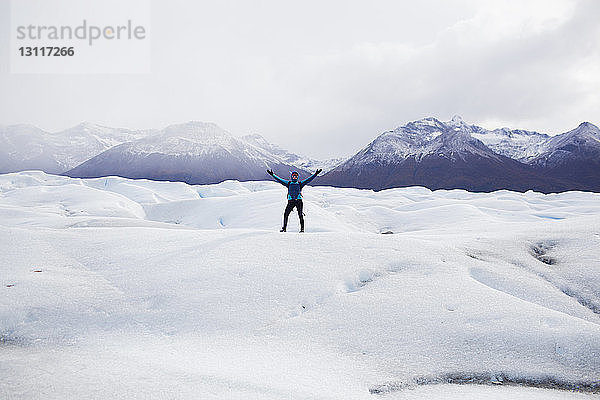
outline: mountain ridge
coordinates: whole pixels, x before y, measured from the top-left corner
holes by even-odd
[[[590,155],[600,154],[600,146],[594,147],[600,140],[596,141],[599,131],[592,123],[584,123],[574,130],[555,136],[550,136],[531,131],[503,129],[491,131],[478,126],[465,123],[460,117],[456,116],[449,121],[444,122],[432,117],[410,122],[393,130],[382,133],[364,148],[324,176],[319,183],[336,186],[347,186],[379,190],[394,187],[419,185],[434,189],[449,189],[460,188],[473,191],[491,191],[501,189],[524,191],[531,189],[546,192],[580,189],[600,191],[600,168]],[[578,141],[592,147],[592,151],[567,154],[566,160],[577,159],[579,163],[567,163],[568,168],[555,168],[550,175],[546,166],[536,161],[546,153],[555,154],[557,146],[564,144],[565,137],[573,137],[575,141],[582,135],[593,139]],[[578,171],[584,166],[587,174],[583,180]],[[500,151],[503,142],[511,144]]]
[[[293,166],[262,148],[235,137],[215,124],[196,121],[190,121],[186,123],[171,125],[151,136],[118,145],[107,150],[63,174],[68,176],[86,178],[114,175],[130,178],[144,178],[158,180],[169,180],[182,181],[192,184],[206,184],[217,183],[227,179],[250,180],[266,180],[266,169],[272,169],[284,176],[292,169],[297,169],[305,175],[308,171]]]
[[[377,190],[392,187],[419,185],[435,189],[461,188],[478,191],[505,189],[522,191],[530,189],[546,192],[570,190],[600,191],[600,130],[590,122],[582,122],[577,128],[555,136],[522,129],[499,128],[491,130],[467,122],[455,115],[451,120],[443,122],[434,117],[426,117],[382,133],[351,157],[321,161],[293,153],[270,142],[258,134],[235,137],[212,122],[192,121],[170,125],[162,129],[134,130],[116,128],[85,122],[59,132],[50,133],[28,124],[0,126],[0,173],[29,169],[40,169],[47,172],[83,177],[114,175],[135,178],[182,180],[189,183],[216,183],[226,179],[249,180],[268,179],[263,170],[271,168],[284,177],[293,169],[307,174],[317,168],[324,168],[325,174],[314,183],[338,186],[352,186]]]

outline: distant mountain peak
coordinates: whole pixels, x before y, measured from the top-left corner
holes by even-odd
[[[589,122],[582,122],[576,129],[572,131],[575,134],[579,135],[583,135],[591,137],[591,138],[600,139],[600,129],[595,125]]]
[[[457,115],[454,115],[451,120],[450,122],[454,123],[455,124],[460,124],[464,123],[464,122],[461,116]]]
[[[238,141],[231,134],[214,123],[210,122],[190,121],[185,123],[170,125],[158,132],[156,137],[152,136],[145,138],[144,143],[151,146],[153,151],[157,151],[166,144],[168,148],[175,141],[180,142],[173,151],[184,153],[195,153],[202,151],[201,147],[207,145],[212,145],[221,146],[228,149],[236,146],[235,142]],[[162,150],[170,152],[167,147]],[[168,145],[166,141],[167,137],[170,142]],[[185,149],[189,144],[189,149]]]
[[[598,127],[591,123],[586,121],[584,121],[576,128],[578,129],[583,128],[587,129],[591,128],[597,130],[598,130]]]
[[[390,131],[391,132],[402,130],[403,128],[422,127],[426,128],[427,127],[438,129],[444,126],[444,123],[437,119],[433,117],[427,117],[419,120],[409,122],[402,126]]]
[[[570,131],[560,135],[554,136],[551,141],[555,143],[563,142],[571,140],[590,140],[593,142],[600,140],[600,129],[596,126],[588,122],[583,122],[576,128]]]

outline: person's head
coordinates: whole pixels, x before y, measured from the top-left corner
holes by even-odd
[[[293,171],[292,173],[291,171],[291,180],[293,181],[297,181],[299,177],[299,175],[297,171]]]

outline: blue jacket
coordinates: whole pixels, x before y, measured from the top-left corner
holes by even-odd
[[[274,174],[272,175],[275,180],[288,188],[288,197],[287,195],[288,200],[295,200],[302,199],[301,192],[302,188],[311,181],[317,176],[317,172],[306,179],[301,181],[285,180],[281,178]]]

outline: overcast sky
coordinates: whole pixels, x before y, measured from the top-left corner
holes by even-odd
[[[31,123],[49,131],[61,130],[85,120],[110,126],[134,128],[160,128],[170,124],[194,120],[214,122],[237,136],[256,132],[294,152],[321,158],[350,155],[384,131],[430,115],[446,121],[458,113],[465,121],[489,128],[506,127],[531,129],[554,134],[574,128],[584,120],[600,125],[600,0],[522,0],[518,1],[448,0],[291,1],[277,0],[229,1],[156,0],[151,2],[151,74],[112,75],[9,74],[9,5],[7,0],[0,0],[1,51],[0,80],[0,124]]]

